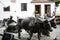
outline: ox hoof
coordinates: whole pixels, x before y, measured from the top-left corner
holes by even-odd
[[[30,40],[28,37],[27,40]]]
[[[54,28],[56,29],[58,27],[55,26]]]
[[[57,38],[56,38],[52,40],[57,40]]]
[[[48,34],[44,34],[49,37],[50,35],[47,33]]]
[[[50,32],[54,31],[52,30],[51,28]]]

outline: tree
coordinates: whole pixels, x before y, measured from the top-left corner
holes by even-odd
[[[57,7],[60,3],[60,0],[56,0],[58,1],[56,2],[55,3]]]

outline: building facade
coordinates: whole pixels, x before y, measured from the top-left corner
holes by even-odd
[[[49,15],[47,16],[53,16],[55,9],[55,0],[12,0],[14,1],[10,0],[1,0],[0,3],[0,17],[1,21],[3,18],[7,18],[11,16],[12,14],[13,18],[13,19],[17,19],[17,16],[21,18],[31,17],[35,17],[35,13],[36,14],[35,12],[37,12],[38,15],[39,13],[39,17],[40,15],[43,19],[44,17],[45,12],[47,14]]]

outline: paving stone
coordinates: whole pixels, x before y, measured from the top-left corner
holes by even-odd
[[[53,29],[52,33],[51,31],[50,33],[50,37],[49,37],[42,35],[41,40],[52,40],[56,38],[58,39],[56,40],[60,40],[60,25],[57,25],[57,29]],[[18,33],[11,33],[13,34],[15,39],[22,40],[27,40],[27,39],[29,36],[29,34],[23,29],[21,33],[21,39],[18,39]],[[37,34],[38,33],[34,34],[31,40],[38,40]],[[5,27],[1,27],[3,28],[0,28],[0,34],[4,34],[3,33],[5,29]],[[0,36],[0,40],[2,40],[2,36]]]

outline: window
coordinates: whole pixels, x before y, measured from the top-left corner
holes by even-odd
[[[35,16],[36,16],[40,17],[41,15],[41,5],[35,5]]]
[[[21,11],[27,11],[27,3],[21,3]]]
[[[45,12],[49,18],[51,15],[51,6],[49,5],[45,5]]]
[[[10,6],[6,7],[4,7],[4,11],[10,11]]]

